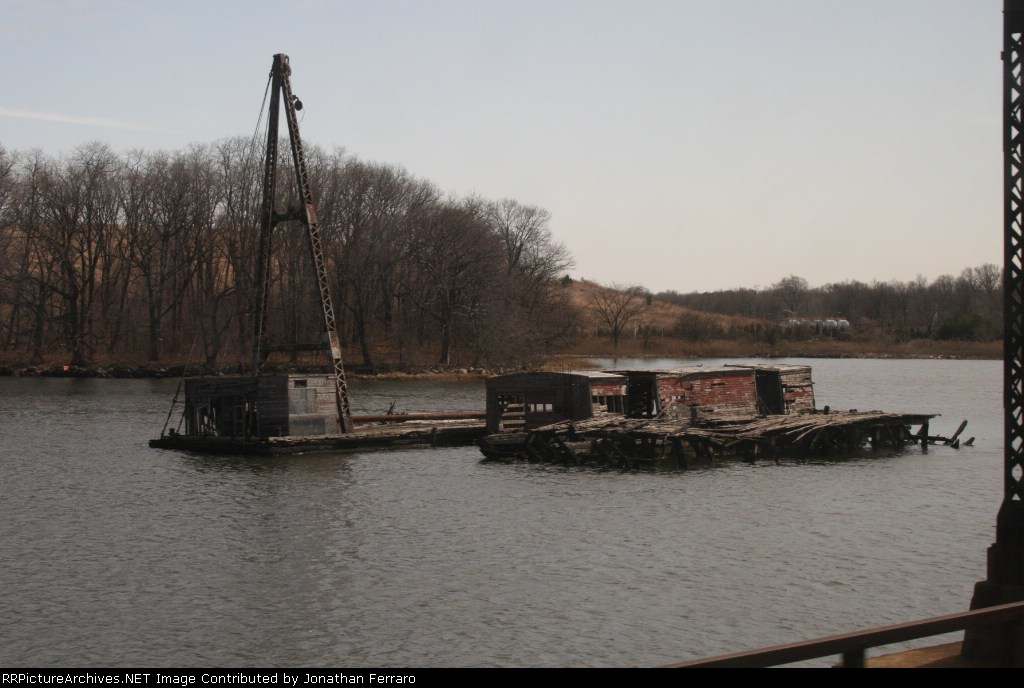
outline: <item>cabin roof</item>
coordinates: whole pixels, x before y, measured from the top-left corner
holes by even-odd
[[[808,372],[812,369],[809,365],[789,364],[726,364],[726,367],[733,367],[757,370],[775,371],[782,372]]]
[[[601,379],[621,381],[625,381],[624,376],[616,372],[597,370],[573,370],[570,374],[585,376],[593,380]]]
[[[616,374],[625,375],[652,374],[661,377],[686,377],[697,376],[702,377],[740,375],[752,370],[775,371],[782,373],[793,372],[810,372],[810,366],[791,364],[726,364],[719,366],[707,366],[697,365],[668,369],[619,369],[608,371]]]
[[[532,371],[507,374],[488,378],[486,382],[488,389],[504,388],[508,385],[514,385],[528,382],[532,384],[562,384],[554,381],[583,378],[592,383],[626,383],[629,376],[652,376],[662,378],[692,379],[723,378],[752,375],[756,371],[772,371],[782,373],[805,373],[809,376],[811,370],[810,366],[787,364],[727,364],[718,366],[709,366],[697,365],[674,368],[595,370],[575,370],[567,372],[554,372]]]
[[[604,381],[625,383],[625,376],[613,372],[594,370],[574,370],[567,372],[531,371],[488,377],[486,381],[488,385],[521,380],[538,380],[542,379],[555,380],[574,377],[585,378],[591,381]]]
[[[655,375],[660,377],[723,376],[741,375],[748,371],[737,367],[715,366],[686,366],[672,369],[626,369],[609,371],[621,375],[636,375],[640,374]]]

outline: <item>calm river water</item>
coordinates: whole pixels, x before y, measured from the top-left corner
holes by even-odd
[[[624,472],[518,464],[484,464],[476,448],[375,452],[268,459],[220,458],[149,449],[145,442],[160,432],[176,382],[0,378],[0,486],[0,553],[0,666],[89,666],[619,666],[652,665],[966,610],[983,568],[1001,496],[1001,363],[997,361],[813,360],[813,364],[818,406],[939,413],[931,431],[949,435],[965,417],[977,446],[871,454],[843,460],[760,464],[726,463],[703,469]],[[382,412],[393,399],[403,411],[483,408],[483,383],[355,383],[354,412]],[[619,361],[616,366],[671,367],[688,361]]]

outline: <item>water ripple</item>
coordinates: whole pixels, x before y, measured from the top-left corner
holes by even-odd
[[[820,405],[940,412],[951,429],[966,416],[978,446],[958,452],[944,448],[893,456],[867,453],[838,460],[628,472],[483,462],[474,448],[257,459],[202,457],[147,449],[144,442],[161,427],[174,384],[149,381],[0,380],[0,424],[7,450],[0,462],[5,498],[0,504],[0,546],[8,561],[0,571],[0,663],[10,666],[248,665],[289,666],[620,666],[649,665],[965,610],[975,581],[982,579],[1000,493],[1001,436],[997,362],[923,361],[814,361]],[[477,381],[428,389],[396,383],[366,385],[362,410],[371,411],[397,397],[412,411],[434,408],[439,397],[455,408],[477,407],[483,387]]]

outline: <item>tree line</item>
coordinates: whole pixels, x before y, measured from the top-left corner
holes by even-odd
[[[856,281],[830,283],[813,289],[804,278],[791,275],[764,289],[738,289],[682,294],[670,291],[657,294],[656,298],[699,312],[742,316],[770,322],[773,327],[764,332],[767,337],[803,336],[808,328],[823,320],[847,320],[851,326],[846,335],[853,339],[867,340],[883,338],[895,342],[926,338],[946,340],[993,340],[1002,337],[1003,273],[994,263],[964,269],[959,276],[943,275],[929,282],[922,276],[907,282],[896,281],[867,283]]]
[[[84,145],[65,156],[0,149],[0,351],[36,362],[59,357],[78,367],[104,360],[191,360],[211,367],[248,360],[257,290],[257,259],[263,155],[244,139],[229,139],[176,151],[115,153],[101,142]],[[306,151],[340,335],[367,368],[388,364],[485,365],[526,362],[556,349],[574,332],[575,317],[559,281],[572,264],[570,253],[552,237],[548,211],[514,201],[451,196],[403,169],[309,146]],[[321,327],[316,283],[301,223],[281,223],[274,229],[268,325],[268,341],[293,354],[317,342]],[[293,169],[279,169],[277,208],[294,204]]]

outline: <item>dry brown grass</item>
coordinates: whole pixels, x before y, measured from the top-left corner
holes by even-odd
[[[583,335],[562,353],[575,357],[641,357],[704,358],[793,357],[837,357],[944,358],[1001,359],[1002,355],[1001,341],[977,342],[944,341],[921,339],[898,343],[880,337],[857,341],[828,338],[800,341],[778,338],[773,343],[726,335],[753,331],[755,327],[770,328],[773,324],[746,317],[703,313],[655,299],[640,317],[643,325],[653,328],[656,333],[645,342],[632,327],[614,350],[610,337],[600,335],[603,326],[595,317],[590,307],[596,291],[609,288],[581,279],[570,286],[570,300],[580,310]],[[694,342],[678,336],[677,326],[682,320],[705,332],[709,335]]]
[[[568,287],[569,300],[571,304],[580,314],[580,325],[587,332],[600,328],[601,324],[595,315],[591,307],[597,293],[613,291],[609,288],[586,280],[578,280]],[[646,308],[642,316],[643,323],[668,330],[674,326],[680,314],[688,310],[669,303],[657,300],[653,300],[650,306]]]
[[[638,340],[622,341],[617,351],[613,349],[608,337],[588,337],[578,341],[564,353],[571,356],[603,358],[612,357],[716,358],[903,358],[1002,359],[1002,342],[960,342],[929,340],[915,340],[903,343],[870,342],[825,340],[817,341],[795,341],[781,340],[772,345],[734,340],[714,340],[696,343],[667,338],[656,338],[646,347]]]

